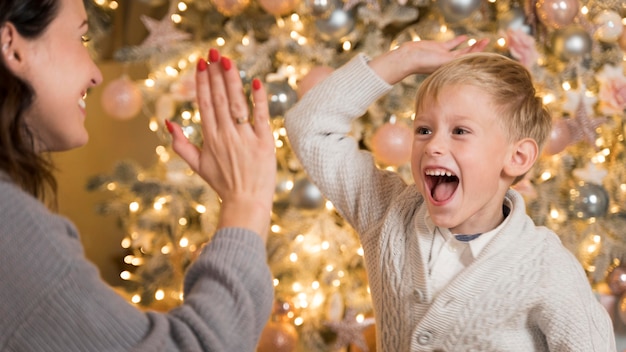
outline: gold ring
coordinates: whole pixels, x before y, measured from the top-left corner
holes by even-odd
[[[235,118],[236,123],[239,124],[244,124],[249,122],[249,117],[247,116],[242,116],[244,117],[239,117]]]

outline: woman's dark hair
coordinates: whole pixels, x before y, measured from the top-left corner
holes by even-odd
[[[51,191],[52,195],[56,194],[57,185],[53,173],[53,165],[49,158],[41,155],[35,150],[35,140],[24,119],[24,114],[32,105],[35,98],[35,93],[30,84],[15,76],[7,67],[1,55],[0,57],[0,169],[7,173],[10,177],[26,191],[35,197],[43,200],[46,196],[47,191]],[[60,5],[59,0],[1,0],[0,5],[0,30],[8,23],[12,24],[20,35],[29,39],[35,39],[42,35],[58,13]]]

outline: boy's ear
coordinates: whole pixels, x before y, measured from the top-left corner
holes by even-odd
[[[539,150],[537,142],[530,138],[525,138],[515,143],[512,147],[510,157],[504,167],[504,173],[515,178],[515,177],[520,176],[528,172],[534,164],[538,156]]]
[[[19,72],[22,65],[22,57],[21,52],[23,48],[20,44],[23,40],[12,23],[6,22],[0,29],[0,54],[5,65],[16,74]]]

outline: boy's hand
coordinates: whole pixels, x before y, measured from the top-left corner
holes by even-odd
[[[484,39],[477,42],[473,45],[459,49],[457,47],[467,40],[467,35],[462,35],[445,42],[432,41],[428,40],[406,42],[396,49],[392,50],[373,59],[369,64],[372,69],[383,79],[391,85],[397,83],[409,75],[421,73],[431,73],[442,65],[455,58],[468,53],[483,51],[488,43],[488,39]]]

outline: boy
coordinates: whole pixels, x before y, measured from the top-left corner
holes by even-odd
[[[532,167],[551,128],[550,115],[535,92],[530,75],[521,64],[498,54],[479,53],[487,43],[482,41],[471,47],[454,51],[466,38],[460,37],[444,43],[425,41],[407,43],[370,61],[360,54],[306,94],[286,115],[286,128],[293,148],[311,178],[359,234],[363,246],[377,325],[377,351],[616,351],[612,325],[607,313],[595,298],[579,263],[550,230],[536,226],[526,214],[523,198],[510,187]],[[411,161],[414,184],[406,185],[397,174],[377,168],[370,153],[360,150],[356,141],[348,136],[352,120],[364,114],[370,104],[390,90],[391,86],[411,74],[431,72],[445,64],[425,80],[418,90]]]

